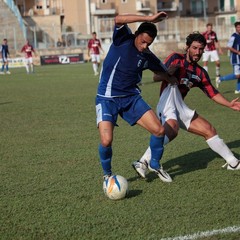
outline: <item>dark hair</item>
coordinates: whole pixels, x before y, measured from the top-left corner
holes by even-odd
[[[205,48],[206,44],[206,40],[205,38],[201,33],[197,32],[194,32],[190,34],[186,37],[186,44],[189,48],[190,46],[194,40],[195,41],[196,41],[203,44]]]
[[[157,29],[155,25],[155,24],[148,22],[142,22],[144,23],[140,23],[142,24],[140,25],[135,33],[136,37],[137,36],[142,33],[146,33],[151,37],[154,39],[157,35]]]
[[[234,25],[236,28],[239,24],[240,26],[240,19],[238,22],[237,20],[234,24]]]
[[[95,30],[94,32],[91,33],[93,34],[97,35],[96,34]]]
[[[213,24],[212,23],[208,23],[207,22],[206,27],[211,26],[212,28]]]

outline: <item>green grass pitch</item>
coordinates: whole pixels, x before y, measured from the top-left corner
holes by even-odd
[[[27,75],[24,68],[12,69],[12,75],[0,75],[0,235],[0,239],[42,240],[89,239],[161,239],[194,234],[198,232],[211,231],[232,226],[240,226],[240,172],[233,172],[221,169],[224,160],[210,150],[204,139],[185,132],[181,130],[178,137],[166,147],[162,161],[163,167],[173,176],[173,182],[169,184],[161,182],[154,174],[147,175],[147,180],[140,180],[131,167],[131,163],[142,155],[148,145],[149,133],[137,126],[131,127],[119,117],[119,127],[115,129],[113,147],[113,173],[125,176],[129,182],[129,197],[120,201],[111,201],[104,196],[102,188],[102,171],[99,163],[98,152],[99,137],[95,119],[95,96],[99,78],[94,76],[90,62],[76,65],[48,66],[36,67],[36,73]],[[236,156],[240,157],[240,114],[217,104],[208,99],[199,89],[193,89],[186,99],[187,104],[211,122]],[[152,83],[152,73],[146,71],[143,77],[142,94],[145,100],[155,109],[158,100],[159,83]],[[220,90],[228,100],[238,97],[234,93],[236,81],[229,81],[220,85]],[[240,239],[239,232],[208,236],[200,239],[223,240]],[[221,74],[231,73],[232,69],[226,56],[222,57]],[[210,76],[214,82],[214,63],[209,63]]]

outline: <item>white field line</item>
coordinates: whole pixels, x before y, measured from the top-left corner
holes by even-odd
[[[164,238],[160,240],[194,240],[199,239],[204,237],[208,237],[216,235],[221,234],[229,233],[240,232],[240,226],[231,226],[233,227],[229,227],[222,229],[214,230],[202,232],[198,232],[191,235],[180,236],[171,238]]]

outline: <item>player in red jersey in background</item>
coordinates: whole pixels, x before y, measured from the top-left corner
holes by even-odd
[[[212,30],[213,28],[213,27],[212,23],[209,23],[206,25],[207,29],[204,33],[202,33],[206,40],[206,46],[204,50],[203,57],[203,67],[207,72],[208,70],[208,61],[210,57],[211,62],[215,62],[216,68],[216,77],[219,77],[220,75],[220,60],[219,55],[220,54],[223,54],[220,44],[218,40],[216,32]],[[219,54],[218,53],[219,51]]]
[[[26,70],[28,74],[30,73],[30,69],[31,69],[31,73],[35,72],[34,71],[33,58],[32,53],[35,53],[36,54],[34,49],[32,45],[30,44],[28,40],[27,40],[25,45],[22,47],[21,52],[24,53],[25,60],[25,64]]]
[[[199,87],[210,99],[219,104],[236,111],[240,111],[240,103],[237,98],[231,101],[229,101],[223,97],[211,83],[208,73],[198,64],[198,62],[202,56],[206,42],[206,41],[202,34],[198,33],[193,33],[186,37],[186,54],[173,53],[165,59],[165,64],[171,74],[171,67],[173,75],[178,79],[179,85],[171,85],[165,81],[161,74],[154,74],[154,80],[162,82],[159,101],[157,107],[157,114],[159,117],[165,130],[165,135],[164,144],[166,144],[174,139],[177,135],[180,128],[184,129],[189,132],[195,134],[204,138],[211,149],[225,159],[228,170],[240,170],[240,162],[233,154],[224,142],[218,135],[215,128],[204,118],[198,114],[195,110],[191,110],[184,102],[185,97],[192,87]],[[149,160],[151,157],[151,151],[149,147],[140,160],[133,163],[132,165],[136,171],[141,177],[145,178],[145,174],[148,168]],[[159,176],[162,181],[171,182],[172,178],[167,181]]]
[[[99,73],[98,70],[100,66],[100,49],[104,54],[104,50],[102,48],[101,43],[99,39],[97,39],[97,35],[96,32],[93,32],[92,35],[92,40],[91,38],[88,42],[88,56],[92,58],[91,59],[93,66],[94,74],[96,77]]]

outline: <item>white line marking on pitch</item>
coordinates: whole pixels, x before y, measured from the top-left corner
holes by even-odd
[[[231,226],[233,227],[228,227],[223,229],[207,231],[203,232],[199,232],[191,235],[180,236],[171,238],[164,238],[160,240],[193,240],[205,237],[208,237],[216,235],[221,234],[229,233],[240,232],[240,226]]]

